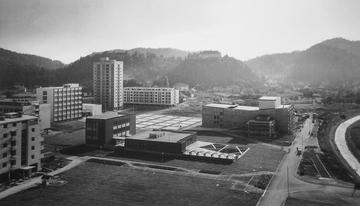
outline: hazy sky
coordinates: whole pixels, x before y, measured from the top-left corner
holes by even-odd
[[[305,49],[318,42],[335,37],[342,37],[352,40],[360,40],[360,0],[355,0],[0,0],[0,47],[24,53],[30,53],[60,60],[68,63],[93,52],[114,49],[128,49],[138,47],[170,47],[193,51],[209,49],[218,50],[225,54],[244,60],[265,54]]]

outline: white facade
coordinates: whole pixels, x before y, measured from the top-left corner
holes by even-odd
[[[101,104],[105,111],[116,110],[120,110],[123,106],[123,61],[110,60],[106,57],[102,58],[98,62],[94,62],[93,67],[93,82],[94,102],[97,104]]]
[[[124,103],[129,104],[136,104],[157,105],[166,105],[170,106],[173,105],[177,105],[179,102],[179,90],[172,88],[166,88],[146,87],[125,87],[124,90]]]
[[[90,116],[101,115],[102,113],[102,105],[100,104],[83,104],[83,113],[89,113],[92,115]]]
[[[1,117],[0,120],[0,175],[6,173],[23,168],[25,168],[29,166],[33,166],[33,170],[37,170],[37,171],[41,169],[41,160],[43,157],[42,151],[44,150],[43,138],[40,134],[40,128],[37,117],[27,115],[17,116],[16,113],[6,113],[11,115],[13,117]]]
[[[37,88],[36,93],[38,101],[42,104],[51,104],[51,121],[54,122],[63,121],[81,118],[82,116],[82,87],[79,86],[79,84],[66,84],[61,87],[51,87]]]
[[[259,99],[259,108],[262,109],[273,109],[281,107],[282,103],[281,102],[281,97],[275,96],[264,96],[260,98]]]

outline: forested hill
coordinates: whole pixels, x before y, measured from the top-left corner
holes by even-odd
[[[351,41],[341,38],[334,38],[322,42],[312,46],[306,50],[297,52],[278,54],[265,55],[245,62],[258,74],[273,77],[281,76],[291,80],[291,79],[303,81],[309,83],[318,83],[323,81],[327,81],[335,83],[340,83],[346,81],[358,80],[360,77],[360,41]]]

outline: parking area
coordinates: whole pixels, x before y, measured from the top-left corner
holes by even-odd
[[[200,125],[202,121],[201,118],[193,117],[174,116],[172,115],[163,115],[148,113],[144,114],[138,115],[136,117],[136,125],[137,129],[162,129],[177,130],[189,127],[191,126]]]

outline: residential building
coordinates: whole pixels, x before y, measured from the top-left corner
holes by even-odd
[[[32,115],[38,117],[39,117],[39,122],[41,131],[45,130],[50,128],[51,114],[51,109],[50,104],[40,104],[39,101],[29,101],[25,99],[19,99],[15,98],[17,99],[6,99],[0,100],[0,113],[19,112],[26,115]]]
[[[101,104],[104,111],[120,110],[123,106],[123,61],[109,60],[108,56],[100,59],[100,61],[93,63],[93,82],[94,104]]]
[[[51,104],[51,122],[67,121],[68,120],[78,119],[82,117],[82,87],[79,86],[79,84],[65,84],[61,87],[42,87],[36,89],[37,98],[41,104],[46,103]]]
[[[9,178],[13,178],[22,175],[29,176],[33,172],[39,171],[41,168],[41,160],[43,156],[42,154],[44,149],[43,138],[40,134],[40,126],[38,123],[38,117],[26,115],[21,115],[21,113],[7,113],[0,117],[0,178],[3,180]]]
[[[179,90],[173,88],[151,87],[124,87],[124,103],[127,104],[134,104],[155,105],[162,105],[171,106],[179,104]]]
[[[101,115],[91,116],[86,119],[86,129],[85,133],[86,139],[86,144],[96,146],[102,147],[109,146],[113,146],[119,141],[123,141],[127,137],[136,134],[136,118],[135,114],[111,112],[107,112]]]
[[[276,123],[275,129],[280,133],[291,133],[294,125],[294,107],[291,105],[282,105],[281,100],[277,97],[263,97],[259,99],[259,106],[245,106],[222,104],[212,104],[204,105],[202,109],[202,123],[203,127],[230,128],[247,128],[247,124],[249,120],[253,120],[259,115],[266,115],[271,117]]]

